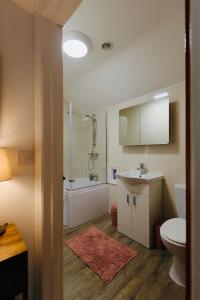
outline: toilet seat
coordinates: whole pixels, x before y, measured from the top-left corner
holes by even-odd
[[[174,218],[167,221],[161,226],[160,230],[162,235],[163,235],[168,239],[175,243],[185,245],[186,243],[186,220],[184,219],[178,218]]]

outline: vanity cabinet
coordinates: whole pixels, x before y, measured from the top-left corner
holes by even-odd
[[[153,242],[153,226],[155,223],[160,221],[161,217],[162,187],[162,180],[160,179],[147,184],[139,184],[135,185],[131,184],[128,180],[118,180],[118,191],[117,195],[118,217],[118,231],[124,234],[130,238],[147,247],[151,249]]]

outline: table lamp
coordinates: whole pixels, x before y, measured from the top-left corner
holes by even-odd
[[[4,149],[0,148],[0,181],[6,181],[11,179],[12,177],[10,166],[7,153],[7,149]],[[1,235],[5,232],[8,225],[7,223],[3,225],[0,225],[0,235]]]

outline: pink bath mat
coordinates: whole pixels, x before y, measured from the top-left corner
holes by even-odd
[[[70,239],[65,241],[65,244],[84,262],[95,272],[98,274],[105,283],[109,283],[120,270],[132,259],[137,255],[137,252],[133,250],[125,245],[115,240],[100,230],[95,227],[92,227],[88,229],[81,232]]]

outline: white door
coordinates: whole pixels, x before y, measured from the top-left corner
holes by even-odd
[[[147,247],[149,247],[149,197],[144,195],[133,193],[131,194],[132,214],[132,231],[134,240],[146,246]]]
[[[120,185],[118,189],[118,197],[117,201],[118,211],[118,226],[122,226],[123,228],[128,230],[131,231],[132,229],[132,215],[131,211],[132,207],[131,198],[131,193],[122,185]]]

